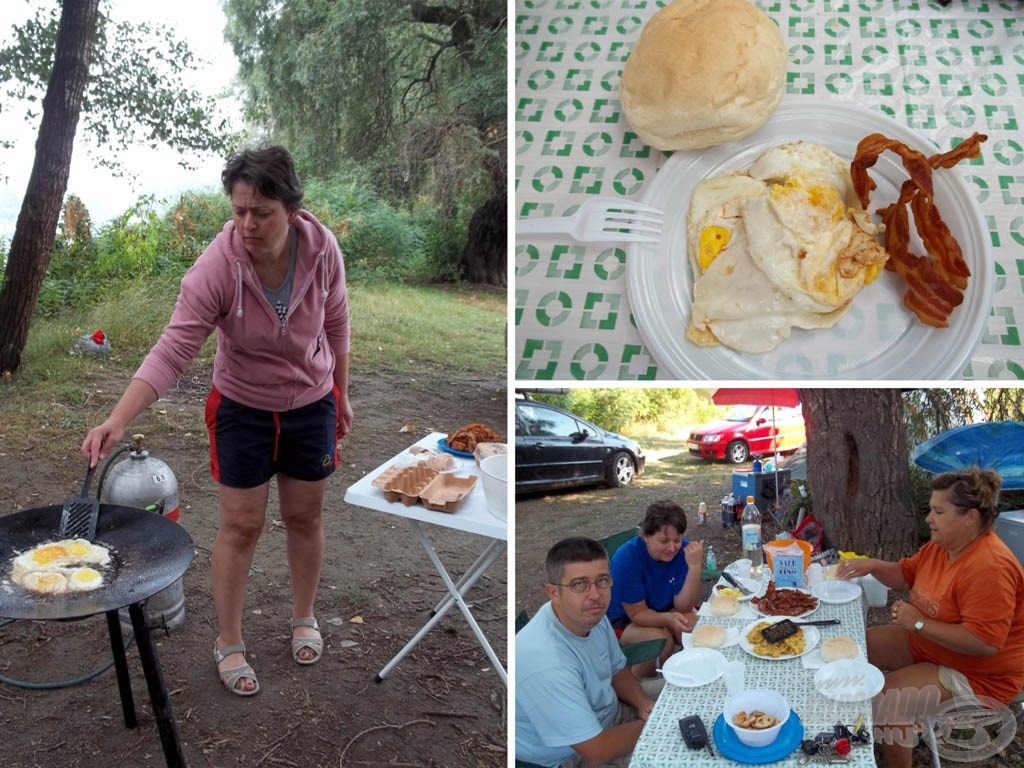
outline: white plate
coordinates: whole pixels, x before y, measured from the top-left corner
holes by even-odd
[[[766,621],[773,624],[791,617],[776,616],[772,617],[766,617],[753,622],[740,630],[739,641],[740,647],[749,654],[757,658],[771,661],[776,660],[783,660],[795,658],[808,654],[819,644],[820,635],[816,627],[810,626],[799,627],[804,632],[805,646],[803,653],[799,654],[788,654],[777,657],[763,656],[754,652],[754,647],[747,639],[747,635],[758,625]]]
[[[802,613],[795,615],[785,617],[794,619],[803,618],[809,616],[815,612],[820,604],[820,598],[815,606],[815,607]],[[780,614],[774,613],[767,613],[761,610],[755,603],[751,602],[751,606],[756,613],[761,616],[777,616]],[[809,595],[812,593],[805,589],[797,589],[797,591]],[[785,587],[781,588],[777,588],[777,592],[784,589],[796,589],[792,587]]]
[[[746,602],[756,595],[761,586],[759,581],[746,578],[738,577],[730,573],[742,585],[750,591],[750,594],[745,595],[741,595],[736,598],[739,602]],[[714,586],[710,595],[720,594],[721,590],[717,589],[719,585],[732,589],[736,589],[724,579],[720,579]]]
[[[843,604],[857,599],[862,595],[862,590],[858,584],[848,581],[837,579],[830,579],[822,582],[814,587],[811,592],[823,602],[833,604]]]
[[[645,188],[641,200],[665,211],[665,233],[659,243],[630,245],[627,263],[627,288],[631,308],[643,341],[664,370],[676,379],[746,380],[751,379],[797,380],[836,377],[850,380],[958,378],[983,330],[992,302],[995,269],[986,225],[960,166],[934,172],[935,200],[946,223],[959,242],[972,275],[962,304],[953,311],[948,329],[933,329],[921,323],[902,303],[906,285],[896,274],[886,271],[855,298],[847,314],[830,330],[794,330],[791,336],[772,351],[760,354],[742,353],[723,346],[701,348],[686,340],[694,280],[687,255],[686,221],[693,189],[704,178],[747,167],[769,147],[800,140],[819,143],[851,161],[861,138],[878,131],[930,156],[938,151],[930,142],[885,115],[847,102],[787,97],[766,124],[745,139],[706,150],[674,153]],[[887,151],[869,172],[878,185],[871,195],[870,211],[895,200],[906,174],[897,156]],[[923,254],[915,232],[910,245]]]
[[[737,644],[739,637],[739,629],[736,627],[725,627],[726,634],[725,639],[721,647],[730,647]],[[701,648],[705,646],[694,646],[692,633],[681,633],[682,647],[687,650]]]
[[[716,680],[723,674],[726,661],[725,657],[717,650],[708,648],[693,648],[680,651],[669,658],[662,667],[661,672],[667,682],[680,687],[700,687]]]
[[[847,702],[855,702],[869,699],[881,691],[884,684],[884,675],[878,668],[864,661],[856,660],[839,660],[825,665],[814,674],[814,689],[831,700]]]

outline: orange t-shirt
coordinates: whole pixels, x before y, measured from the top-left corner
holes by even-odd
[[[929,618],[942,622],[960,624],[980,640],[1000,650],[992,656],[980,656],[958,653],[916,634],[910,634],[910,648],[916,661],[933,663],[958,670],[966,676],[976,694],[1008,703],[1024,688],[1024,570],[1015,556],[995,533],[989,531],[978,538],[954,561],[949,560],[948,550],[932,542],[926,543],[914,556],[898,561],[905,579],[911,589],[909,601]]]

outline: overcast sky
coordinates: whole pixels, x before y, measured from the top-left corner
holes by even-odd
[[[189,171],[178,166],[180,155],[168,148],[133,147],[121,155],[125,168],[137,178],[116,178],[108,171],[95,165],[89,151],[95,156],[97,149],[88,146],[80,121],[67,192],[82,198],[95,224],[102,224],[121,214],[143,195],[152,194],[159,199],[174,198],[177,193],[187,189],[217,189],[224,158],[208,155],[191,158],[197,170]],[[221,93],[231,85],[237,66],[232,51],[223,38],[224,16],[218,0],[173,0],[169,2],[140,2],[136,0],[102,0],[114,20],[160,24],[174,30],[177,37],[188,42],[194,53],[206,63],[200,72],[192,75],[193,82],[184,82],[213,97]],[[28,125],[22,112],[5,104],[0,117],[0,136],[16,141],[14,150],[0,150],[0,236],[9,240],[13,233],[32,165],[38,122]],[[31,3],[26,0],[0,0],[0,32],[3,44],[9,40],[12,27],[32,16]],[[234,122],[235,128],[241,125],[240,114]]]

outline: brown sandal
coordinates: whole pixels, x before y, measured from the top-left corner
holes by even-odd
[[[297,664],[304,665],[311,665],[317,663],[322,657],[324,645],[322,638],[298,638],[293,635],[291,642],[292,655]],[[293,619],[289,623],[292,630],[298,627],[310,627],[319,633],[319,625],[314,617]],[[308,649],[314,654],[312,658],[304,659],[298,654],[302,649]]]
[[[255,695],[260,689],[260,685],[252,667],[248,663],[223,671],[219,670],[219,664],[230,655],[237,653],[245,653],[246,649],[244,643],[220,648],[214,647],[214,657],[220,681],[224,687],[234,695],[246,697]],[[252,690],[244,690],[236,687],[238,681],[246,678],[250,679],[256,684]]]

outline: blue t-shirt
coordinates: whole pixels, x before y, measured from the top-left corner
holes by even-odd
[[[605,617],[585,638],[569,631],[556,616],[549,601],[515,637],[515,705],[516,711],[515,758],[546,766],[557,766],[576,753],[571,746],[593,738],[612,725],[618,712],[618,698],[611,684],[612,677],[625,667],[626,662],[611,626]]]
[[[623,605],[644,600],[648,608],[661,612],[671,610],[675,596],[681,589],[688,573],[684,550],[689,542],[684,538],[680,549],[669,563],[655,561],[648,552],[646,543],[642,536],[637,536],[619,547],[610,561],[610,573],[614,580],[607,617],[612,621],[627,615]]]

